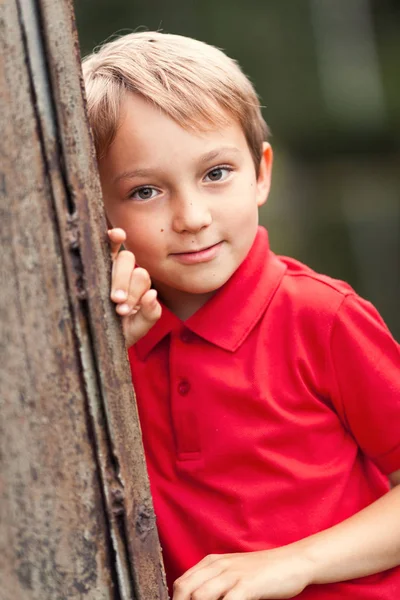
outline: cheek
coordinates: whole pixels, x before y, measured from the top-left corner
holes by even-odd
[[[231,226],[240,228],[253,223],[254,219],[257,219],[258,211],[257,203],[255,198],[254,189],[247,186],[230,197],[221,209],[220,215],[223,215],[224,220]]]
[[[160,228],[155,227],[150,224],[145,222],[142,227],[140,223],[131,223],[125,227],[125,229],[127,236],[127,242],[126,247],[137,255],[150,255],[154,254],[161,243],[161,237]]]
[[[133,217],[121,221],[120,226],[125,229],[127,235],[126,248],[134,253],[138,264],[144,267],[150,266],[154,260],[158,262],[164,253],[164,248],[166,244],[166,226],[162,223],[158,223],[157,220],[150,217],[143,218],[141,216],[137,218]]]
[[[123,228],[127,235],[128,243],[142,245],[147,238],[153,238],[158,228],[158,233],[164,224],[158,224],[157,214],[150,214],[150,211],[137,210],[135,206],[127,202],[117,205],[105,206],[106,210],[106,214],[113,226]]]
[[[104,206],[105,212],[107,219],[113,227],[121,227],[120,223],[124,220],[123,217],[123,211],[120,206],[120,205],[104,196]]]

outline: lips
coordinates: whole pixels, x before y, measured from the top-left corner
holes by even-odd
[[[219,255],[223,242],[218,242],[218,243],[198,249],[192,249],[186,252],[173,253],[169,255],[175,260],[182,264],[187,265],[192,265],[196,264],[209,262],[215,259]]]
[[[203,252],[208,250],[219,244],[221,242],[216,242],[218,243],[213,244],[197,249],[192,249],[185,251],[178,252],[172,253],[171,254],[175,256],[181,255],[192,254]]]

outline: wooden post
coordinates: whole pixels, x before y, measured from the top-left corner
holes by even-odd
[[[78,43],[71,4],[65,0],[3,0],[0,5],[0,234],[2,253],[0,264],[1,371],[0,380],[0,594],[1,600],[111,599],[166,600],[167,594],[133,391],[121,329],[109,298],[110,261],[95,158],[84,108]]]

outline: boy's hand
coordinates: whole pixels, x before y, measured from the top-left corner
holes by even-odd
[[[290,546],[265,551],[207,556],[177,580],[174,585],[173,600],[240,600],[285,599],[293,598],[302,592],[304,588],[312,582],[312,565]]]
[[[151,284],[150,276],[146,270],[135,266],[135,258],[132,252],[124,250],[120,251],[121,245],[126,241],[126,235],[123,229],[116,228],[108,230],[113,266],[112,271],[111,300],[116,303],[116,312],[121,316],[124,335],[127,347],[129,347],[143,337],[161,316],[161,307],[157,299],[157,291],[150,288]]]

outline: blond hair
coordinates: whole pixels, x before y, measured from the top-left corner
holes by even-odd
[[[89,121],[93,131],[97,155],[100,159],[105,155],[116,134],[119,122],[121,101],[126,92],[135,92],[151,102],[184,128],[205,131],[208,127],[228,124],[227,114],[239,123],[245,135],[257,173],[262,155],[262,145],[268,134],[268,128],[262,116],[258,97],[253,87],[236,62],[214,46],[186,37],[158,32],[137,32],[123,36],[105,44],[83,60],[83,72],[86,91]]]

